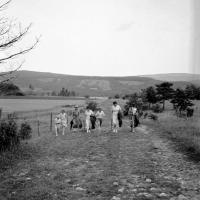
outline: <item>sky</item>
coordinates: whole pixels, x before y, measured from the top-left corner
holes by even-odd
[[[48,72],[77,75],[118,76],[126,76],[165,73],[196,73],[199,71],[193,66],[197,66],[194,62],[194,44],[194,33],[195,29],[194,20],[194,4],[193,0],[56,0],[13,0],[6,11],[8,16],[20,22],[25,26],[30,23],[34,23],[27,37],[20,44],[21,48],[30,45],[34,40],[34,36],[41,36],[40,41],[35,49],[25,56],[25,62],[22,69],[27,70]]]

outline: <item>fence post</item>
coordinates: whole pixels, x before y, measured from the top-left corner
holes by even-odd
[[[38,119],[37,122],[37,126],[38,132],[38,136],[40,136],[40,128],[39,130],[40,123]]]
[[[52,116],[53,116],[51,111],[50,118],[50,132],[52,132]]]

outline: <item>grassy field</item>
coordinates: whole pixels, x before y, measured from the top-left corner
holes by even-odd
[[[177,118],[169,106],[166,112],[159,114],[159,122],[153,122],[150,120],[141,120],[141,125],[136,129],[136,133],[131,133],[128,120],[124,118],[122,127],[117,134],[111,132],[110,121],[112,100],[98,102],[105,112],[106,117],[103,123],[102,130],[94,130],[89,134],[84,131],[67,131],[66,135],[59,135],[57,138],[54,133],[49,131],[49,125],[46,115],[46,110],[39,113],[43,114],[46,125],[41,131],[41,137],[34,137],[27,142],[23,142],[20,147],[12,152],[5,152],[0,154],[0,199],[3,200],[130,200],[166,200],[179,195],[183,192],[185,192],[185,188],[181,188],[181,180],[179,176],[188,178],[184,174],[191,172],[186,169],[182,175],[182,166],[191,165],[191,163],[183,162],[182,158],[173,157],[177,153],[167,147],[168,139],[161,140],[162,136],[177,138],[180,142],[183,137],[192,138],[193,136],[188,130],[195,125],[194,131],[198,130],[198,111],[195,111],[195,116],[188,120]],[[48,111],[58,112],[59,108],[56,108]],[[28,116],[34,112],[23,112]],[[119,101],[122,107],[125,101]],[[197,181],[200,182],[196,173]],[[192,188],[191,192],[195,193]]]
[[[48,131],[42,132],[42,137],[34,138],[27,143],[23,143],[19,148],[13,152],[7,152],[0,155],[0,199],[17,200],[112,200],[129,200],[142,200],[146,199],[153,200],[166,200],[166,198],[158,195],[165,193],[170,197],[177,194],[176,190],[179,185],[164,179],[156,176],[159,165],[155,164],[157,162],[154,155],[155,151],[151,136],[146,129],[140,127],[135,134],[131,133],[128,121],[124,119],[124,124],[117,134],[111,132],[110,122],[112,101],[109,101],[100,103],[105,111],[106,117],[101,131],[95,130],[90,134],[80,131],[70,132],[69,130],[65,136],[60,135],[57,137]],[[124,103],[120,101],[120,106]],[[155,191],[150,191],[153,187]]]
[[[157,124],[151,121],[147,122],[147,124],[151,126],[155,129],[159,130],[160,134],[166,136],[176,142],[177,146],[179,146],[182,151],[184,151],[194,157],[199,157],[200,153],[200,101],[194,101],[194,116],[190,118],[180,118],[176,116],[175,112],[172,108],[172,105],[169,103],[167,104],[166,111],[157,115],[159,120]]]
[[[67,99],[63,100],[59,99],[58,100],[42,99],[0,99],[0,103],[1,107],[3,110],[3,112],[13,112],[24,111],[28,111],[39,110],[37,111],[49,109],[60,106],[67,105],[73,105],[77,104],[80,105],[85,103],[85,99]]]

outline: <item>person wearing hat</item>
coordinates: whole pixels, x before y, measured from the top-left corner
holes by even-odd
[[[74,125],[76,125],[78,129],[80,126],[80,117],[79,119],[80,113],[78,109],[78,105],[75,105],[74,107],[74,111],[72,113],[72,119],[70,123],[70,130],[72,130]]]

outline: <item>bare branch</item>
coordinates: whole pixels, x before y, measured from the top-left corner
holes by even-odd
[[[7,82],[15,78],[17,76],[13,76],[11,77],[10,77],[1,81],[0,84]]]
[[[17,42],[24,37],[24,36],[28,31],[32,25],[31,23],[27,28],[26,26],[26,29],[18,34],[17,36],[11,37],[13,38],[9,40],[9,41],[2,44],[0,44],[0,49],[4,49],[10,47],[15,43]],[[9,33],[10,28],[9,26],[8,31]]]
[[[24,60],[18,67],[13,70],[8,71],[6,72],[0,73],[0,77],[4,77],[12,74],[18,71],[22,66],[24,62]]]
[[[27,27],[23,28],[22,27],[20,23],[16,23],[15,20],[11,20],[3,16],[1,17],[0,18],[0,51],[4,51],[9,54],[7,54],[4,56],[0,57],[0,65],[9,63],[10,60],[15,59],[27,53],[33,49],[34,49],[38,42],[39,42],[39,38],[36,38],[35,40],[30,47],[24,48],[17,48],[16,44],[24,38],[24,37],[29,31],[32,25],[33,24],[29,24]],[[4,72],[0,73],[0,84],[8,81],[16,77],[13,74],[20,69],[23,63],[22,63],[17,67],[10,68],[14,70],[5,70]],[[13,0],[4,0],[5,3],[1,3],[4,2],[0,0],[0,12],[6,8],[9,3]],[[13,64],[15,63],[14,61]]]
[[[37,37],[36,40],[34,44],[30,47],[26,49],[20,51],[16,53],[10,55],[10,56],[3,58],[0,59],[0,63],[4,63],[3,62],[16,57],[18,56],[26,53],[33,49],[37,44],[39,41],[39,40]]]
[[[4,3],[1,5],[0,6],[0,10],[2,10],[6,8],[7,6],[11,1],[12,0],[8,0],[8,1]]]

